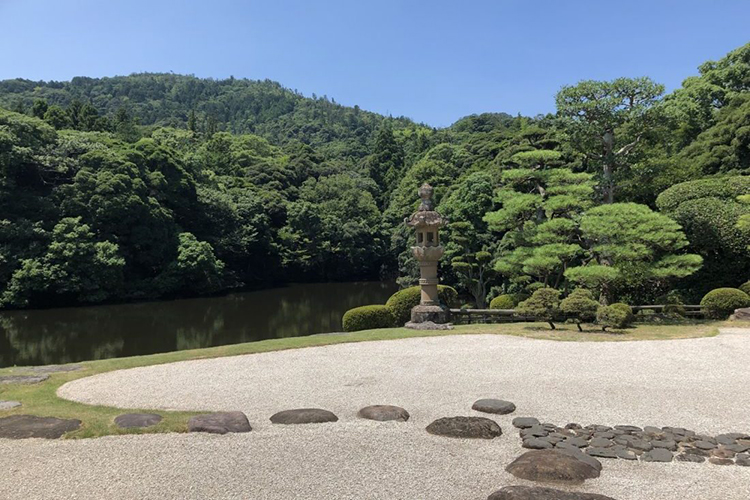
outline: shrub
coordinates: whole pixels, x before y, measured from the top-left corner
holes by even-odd
[[[748,281],[743,284],[739,286],[739,289],[750,296],[750,281]]]
[[[613,304],[608,306],[600,306],[597,311],[596,315],[597,321],[601,326],[604,332],[608,327],[615,328],[624,328],[628,323],[628,314],[626,310]]]
[[[560,303],[559,298],[560,292],[552,288],[542,288],[535,291],[530,298],[520,303],[516,309],[516,312],[521,315],[534,317],[534,318],[548,322],[552,330],[556,329],[553,321],[560,311],[559,307]]]
[[[419,286],[414,286],[399,291],[393,294],[386,303],[386,305],[395,319],[395,324],[401,326],[411,319],[411,309],[419,304],[421,299],[421,292]],[[449,307],[456,303],[458,299],[458,295],[455,289],[449,286],[442,285],[438,285],[438,294],[441,303]]]
[[[389,328],[395,326],[394,318],[389,308],[384,305],[366,305],[348,310],[344,315],[342,321],[344,331],[349,332],[372,329],[383,328]]]
[[[617,303],[613,303],[611,306],[621,310],[626,314],[626,325],[625,326],[633,322],[635,318],[632,308],[627,304],[621,302]]]
[[[517,305],[517,300],[515,295],[509,294],[504,294],[496,297],[491,300],[489,307],[491,309],[514,309]]]
[[[560,308],[565,314],[574,319],[579,330],[582,332],[581,323],[587,322],[591,322],[595,319],[599,303],[593,298],[593,294],[588,290],[580,288],[573,290],[570,295],[561,301]]]
[[[707,317],[717,319],[725,319],[732,314],[734,310],[739,308],[750,307],[750,296],[741,290],[733,288],[719,288],[711,291],[706,294],[701,301],[702,308]]]

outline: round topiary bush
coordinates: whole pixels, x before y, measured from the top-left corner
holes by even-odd
[[[594,298],[592,293],[589,290],[578,288],[571,292],[569,296],[562,300],[560,304],[560,308],[565,315],[574,320],[579,330],[582,331],[581,323],[586,323],[591,322],[596,318],[596,314],[599,304]]]
[[[739,286],[739,289],[750,296],[750,281],[748,281],[743,284]]]
[[[702,310],[707,317],[717,319],[726,319],[732,314],[735,309],[741,308],[750,307],[750,296],[746,293],[739,289],[731,288],[719,288],[711,291],[706,294],[701,301]]]
[[[411,320],[411,311],[413,307],[419,305],[421,298],[420,286],[414,286],[399,291],[393,294],[386,303],[386,305],[395,319],[395,324],[401,326]],[[441,303],[449,307],[456,303],[458,299],[458,293],[452,287],[443,285],[438,285],[438,294]]]
[[[622,328],[628,325],[628,314],[626,310],[613,304],[613,305],[599,307],[596,314],[597,322],[601,327],[604,332],[608,327],[615,328]]]
[[[625,326],[633,322],[635,318],[632,308],[627,304],[620,302],[611,304],[611,306],[621,310],[626,314],[626,322]]]
[[[372,329],[383,328],[389,328],[395,326],[394,318],[389,308],[384,305],[366,305],[348,310],[343,316],[342,323],[344,331],[349,332]]]
[[[515,295],[509,294],[504,294],[496,297],[491,300],[489,307],[491,309],[514,309],[518,303]]]

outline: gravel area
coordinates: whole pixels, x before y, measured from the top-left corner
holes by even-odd
[[[220,436],[200,434],[123,436],[75,441],[0,441],[0,498],[103,498],[414,499],[482,499],[507,484],[529,484],[506,473],[503,468],[525,450],[510,423],[517,416],[537,416],[542,422],[679,426],[706,433],[750,432],[750,331],[726,330],[717,338],[611,343],[567,343],[488,335],[454,336],[340,345],[218,359],[192,361],[108,373],[71,382],[60,389],[60,396],[78,401],[132,408],[244,411],[254,429],[251,433]],[[681,463],[664,464],[604,459],[602,476],[573,489],[605,494],[620,500],[693,500],[715,498],[744,500],[750,497],[750,467]],[[514,414],[491,417],[502,426],[505,435],[492,440],[462,440],[430,435],[423,428],[435,418],[458,415],[489,416],[470,409],[474,400],[494,397],[514,402],[518,409]],[[294,426],[273,426],[267,419],[279,410],[303,407],[321,407],[337,413],[340,422]],[[356,418],[357,410],[372,403],[401,405],[412,415],[408,422],[377,422]]]

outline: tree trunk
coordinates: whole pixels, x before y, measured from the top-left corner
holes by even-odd
[[[579,332],[583,332],[583,330],[581,326],[581,323],[580,322],[576,322],[576,325],[579,331]]]
[[[553,322],[552,321],[548,321],[548,323],[553,331],[554,330],[556,329],[556,328]]]

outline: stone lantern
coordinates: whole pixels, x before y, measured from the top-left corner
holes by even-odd
[[[446,306],[440,303],[438,295],[438,281],[437,270],[438,262],[443,255],[445,249],[440,245],[439,228],[448,223],[434,208],[432,199],[433,189],[430,185],[425,183],[418,190],[421,201],[419,208],[413,215],[405,220],[406,225],[415,229],[415,241],[416,245],[411,247],[412,252],[420,267],[420,279],[421,297],[420,304],[411,310],[411,322],[407,323],[407,327],[429,322],[444,327],[450,321],[450,311]]]

